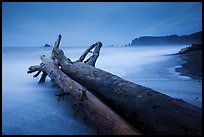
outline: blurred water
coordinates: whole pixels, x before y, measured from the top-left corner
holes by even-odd
[[[3,134],[24,134],[51,135],[55,134],[82,135],[89,135],[96,134],[96,129],[88,122],[83,120],[81,113],[75,120],[74,116],[73,105],[69,98],[65,97],[65,101],[61,102],[57,102],[56,97],[54,94],[60,90],[52,85],[49,78],[47,78],[45,84],[37,85],[39,78],[32,78],[32,75],[27,74],[28,67],[32,65],[36,65],[40,63],[40,56],[43,54],[49,56],[51,52],[51,48],[3,48],[2,63],[2,72],[3,76],[2,81],[2,131]]]
[[[2,63],[2,75],[3,73],[2,82],[2,130],[3,134],[85,134],[96,134],[96,129],[89,123],[85,123],[82,117],[74,118],[73,114],[72,103],[69,98],[65,98],[66,101],[57,103],[55,94],[59,89],[52,86],[49,78],[48,77],[44,85],[37,85],[39,78],[32,79],[32,75],[27,74],[28,67],[32,65],[36,65],[40,63],[40,56],[43,55],[50,56],[52,48],[45,48],[41,47],[39,48],[3,48]],[[173,97],[183,99],[187,102],[202,108],[202,80],[195,80],[188,77],[182,76],[175,72],[174,67],[175,67],[181,64],[182,60],[175,56],[162,56],[164,55],[178,52],[184,45],[179,46],[159,46],[149,47],[145,46],[139,47],[102,47],[96,66],[97,67],[117,75],[127,80],[146,86]],[[72,60],[77,60],[86,48],[82,48],[62,48],[67,56]]]
[[[125,79],[133,82],[153,89],[166,94],[172,97],[182,99],[187,102],[198,107],[202,108],[202,80],[191,79],[190,77],[179,75],[181,73],[175,72],[175,68],[181,65],[184,61],[179,58],[179,57],[175,55],[173,56],[168,54],[173,54],[178,52],[182,48],[187,46],[185,45],[180,45],[178,46],[157,46],[149,47],[151,46],[133,47],[126,47],[116,48],[112,47],[108,48],[103,48],[100,56],[97,63],[97,67],[110,72],[119,76]]]

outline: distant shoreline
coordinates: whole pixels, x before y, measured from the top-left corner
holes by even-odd
[[[132,46],[136,46],[141,45],[139,46],[146,45],[152,46],[157,45],[163,45],[161,46],[170,45],[182,45],[197,44],[201,44],[202,42],[202,31],[198,31],[200,32],[193,33],[189,35],[180,35],[182,36],[176,35],[159,36],[144,36],[137,38],[136,38],[129,44],[127,45]]]

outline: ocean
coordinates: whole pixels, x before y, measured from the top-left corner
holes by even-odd
[[[33,65],[37,65],[41,63],[40,56],[43,55],[50,56],[52,48],[38,47],[3,47],[2,50],[2,124],[2,134],[34,134],[51,135],[56,134],[79,135],[89,135],[96,134],[96,128],[90,123],[83,120],[83,115],[79,114],[78,118],[74,118],[73,105],[67,96],[64,101],[58,102],[55,93],[60,90],[53,86],[48,77],[45,83],[40,85],[37,83],[40,78],[33,78],[31,74],[27,74],[28,68]],[[198,107],[202,108],[202,80],[198,80],[185,76],[180,75],[180,73],[176,72],[174,68],[179,67],[183,61],[175,55],[174,56],[168,55],[176,53],[182,48],[187,45],[171,46],[152,46],[124,47],[101,47],[100,55],[96,63],[96,67],[138,84],[151,88],[157,91],[168,95],[175,98],[182,99],[187,102]],[[65,54],[68,57],[73,61],[79,58],[81,54],[85,51],[86,47],[62,47]]]

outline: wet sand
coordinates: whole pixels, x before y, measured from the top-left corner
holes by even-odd
[[[176,71],[181,73],[181,75],[188,76],[194,79],[202,79],[202,50],[197,50],[199,51],[194,51],[184,54],[178,54],[178,56],[185,62],[180,66],[182,67],[176,68],[175,69]]]
[[[122,78],[124,78],[135,83],[151,88],[157,91],[165,94],[174,98],[181,99],[182,99],[187,102],[200,108],[202,108],[202,79],[200,78],[193,78],[181,72],[176,70],[176,68],[179,68],[183,66],[181,65],[187,62],[182,58],[182,56],[178,54],[173,53],[175,54],[165,54],[161,57],[165,60],[157,62],[141,66],[141,67],[140,71],[133,71],[138,67],[134,67],[132,71],[131,69],[127,75]],[[192,70],[188,68],[184,68],[189,70],[187,71],[191,71]],[[203,66],[200,63],[199,66]],[[194,72],[196,71],[195,69]]]

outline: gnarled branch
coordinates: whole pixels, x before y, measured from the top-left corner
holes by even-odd
[[[107,104],[124,118],[135,125],[135,127],[140,129],[144,134],[202,134],[202,114],[201,109],[191,105],[185,102],[171,97],[151,89],[134,83],[123,79],[117,76],[87,64],[79,61],[82,61],[93,46],[90,48],[88,48],[84,54],[78,62],[69,63],[66,59],[65,55],[56,56],[57,61],[61,64],[61,70],[68,76],[75,81],[79,83],[84,87],[95,95]],[[88,62],[92,59],[90,58],[87,62]],[[169,122],[167,119],[168,116]]]
[[[70,78],[63,72],[59,68],[58,63],[62,66],[71,65],[75,63],[76,62],[73,62],[64,55],[63,51],[59,49],[59,42],[61,38],[61,36],[59,36],[57,42],[55,42],[55,45],[52,52],[51,58],[48,58],[44,55],[40,57],[42,61],[43,66],[42,64],[41,68],[52,80],[55,83],[63,90],[63,92],[57,95],[61,96],[65,95],[65,93],[69,95],[69,96],[78,107],[77,112],[78,112],[80,105],[80,108],[95,125],[97,127],[99,135],[100,134],[105,134],[110,135],[114,134],[125,135],[136,135],[141,134],[140,132],[135,129],[128,123],[122,118],[103,103],[91,93],[88,91],[86,92],[82,86]],[[96,60],[98,57],[96,53],[92,58],[90,63],[94,65]],[[99,44],[98,48],[94,50],[99,53],[100,48],[103,44]],[[32,67],[32,70],[36,70],[35,67]],[[86,98],[84,100],[84,94]]]

